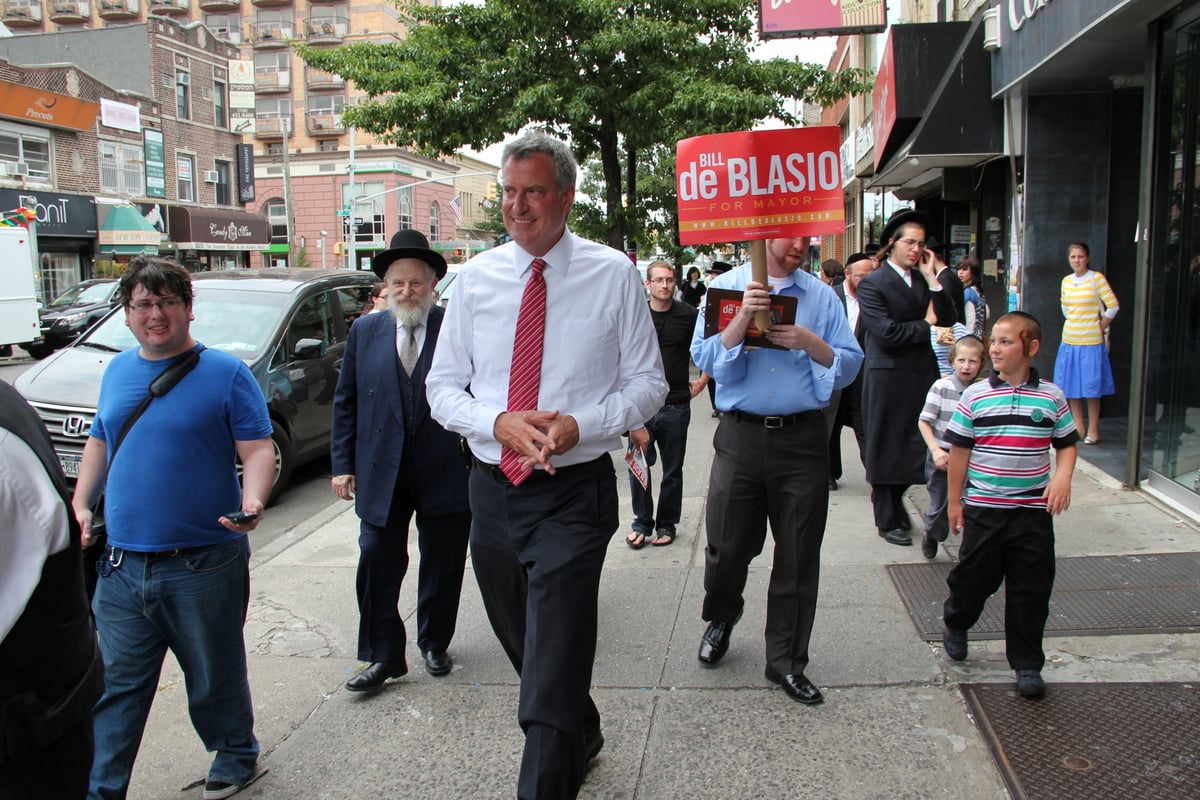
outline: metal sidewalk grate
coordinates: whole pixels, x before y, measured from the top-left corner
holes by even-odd
[[[1137,798],[1141,800],[1175,800],[1196,796],[1200,782],[1200,686],[1176,683],[1122,684],[1049,684],[1045,698],[1030,701],[1016,695],[1014,684],[963,684],[959,685],[1015,800],[1062,800],[1066,798]]]
[[[1164,554],[1071,557],[1057,559],[1055,583],[1046,628],[1046,635],[1110,635],[1116,633],[1200,632],[1200,553],[1172,553]],[[931,641],[940,641],[942,630],[942,605],[947,596],[946,577],[954,564],[942,561],[923,564],[893,564],[886,567],[920,635]],[[982,617],[970,633],[972,639],[1003,639],[1003,591],[989,598]]]

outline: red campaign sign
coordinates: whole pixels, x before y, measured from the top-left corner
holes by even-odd
[[[677,145],[676,163],[680,242],[684,245],[717,243],[844,232],[845,219],[839,158],[840,130],[837,126],[814,127],[719,134],[682,139]]]

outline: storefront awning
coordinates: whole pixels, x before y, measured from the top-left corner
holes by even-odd
[[[198,208],[178,206],[172,206],[168,208],[169,233],[178,250],[215,251],[265,251],[270,243],[270,226],[265,216],[237,209]]]
[[[916,189],[940,179],[944,169],[973,167],[1003,154],[1003,107],[1000,101],[991,99],[991,57],[983,48],[983,19],[977,16],[962,38],[920,116],[920,120],[909,136],[896,147],[868,184],[868,188],[890,188],[903,199],[902,189]]]
[[[161,233],[149,223],[133,205],[111,205],[97,204],[96,209],[98,226],[97,237],[100,255],[158,255]]]

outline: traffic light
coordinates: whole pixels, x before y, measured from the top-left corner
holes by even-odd
[[[335,256],[344,257],[347,253],[347,247],[345,242],[339,241],[334,243],[334,252]]]
[[[489,181],[487,186],[486,197],[487,203],[494,205],[497,199],[497,182]]]
[[[456,248],[453,253],[455,259],[465,259],[467,252],[465,248]]]

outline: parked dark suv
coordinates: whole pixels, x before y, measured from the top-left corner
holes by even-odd
[[[63,292],[48,305],[39,309],[41,339],[21,346],[33,357],[41,359],[76,340],[80,335],[108,313],[116,303],[117,280],[111,278],[86,280],[76,284]]]
[[[378,279],[370,272],[310,269],[264,269],[201,273],[193,276],[195,320],[190,328],[195,339],[206,346],[235,355],[245,361],[257,379],[267,401],[272,422],[277,474],[271,500],[285,488],[293,467],[329,452],[332,403],[350,324],[369,307],[370,288]],[[138,344],[125,323],[125,312],[119,307],[74,343],[19,376],[13,385],[33,405],[48,428],[65,473],[71,478],[76,474],[96,406],[102,373],[114,354]]]

